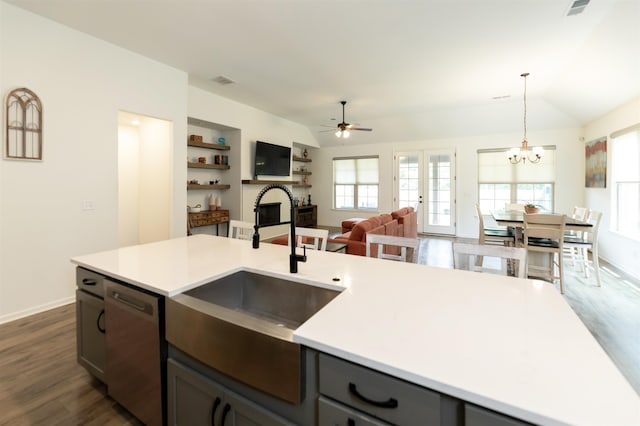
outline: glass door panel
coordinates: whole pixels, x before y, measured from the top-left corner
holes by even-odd
[[[396,153],[396,194],[394,198],[394,204],[396,209],[404,207],[412,207],[419,212],[421,211],[420,205],[422,201],[422,156],[420,152]],[[418,214],[418,232],[422,232],[422,219],[421,214]]]
[[[427,223],[424,228],[424,232],[442,234],[455,234],[455,214],[454,185],[455,181],[454,166],[455,155],[451,152],[432,152],[426,151],[424,154],[425,161],[428,165],[427,188],[427,200],[428,210]]]

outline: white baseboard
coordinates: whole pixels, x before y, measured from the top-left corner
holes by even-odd
[[[35,314],[39,313],[75,302],[75,295],[67,298],[62,299],[41,305],[33,307],[20,311],[14,312],[0,316],[0,324],[6,323]]]

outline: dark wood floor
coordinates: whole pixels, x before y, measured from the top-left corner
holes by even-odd
[[[0,326],[0,425],[139,425],[137,421],[106,395],[106,388],[76,363],[75,338],[75,305],[71,304],[9,323]],[[594,279],[586,279],[567,268],[565,298],[636,390],[640,395],[640,291],[632,281],[616,274],[611,268],[604,269],[602,275],[602,287],[596,287]],[[422,238],[419,259],[420,263],[436,266],[452,267],[451,240],[440,238]],[[594,395],[607,390],[594,389]]]
[[[141,424],[110,398],[106,394],[105,386],[93,378],[81,367],[76,363],[75,304],[71,304],[0,326],[0,425],[136,425]]]

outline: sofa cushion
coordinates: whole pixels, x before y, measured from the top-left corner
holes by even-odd
[[[377,221],[370,218],[358,223],[353,227],[349,240],[364,241],[364,237],[365,233],[378,226]]]
[[[390,222],[394,219],[391,214],[390,214],[385,213],[378,216],[381,220],[382,225],[383,224],[386,224]]]
[[[341,223],[341,230],[342,234],[344,234],[352,230],[355,225],[361,221],[366,220],[363,218],[348,218],[350,219],[343,220]]]
[[[408,213],[409,209],[410,208],[405,207],[392,212],[391,211],[391,215],[394,219],[398,219],[400,217],[404,216]]]
[[[372,222],[375,226],[379,226],[383,225],[383,221],[381,217],[378,215],[379,216],[374,216],[367,219],[367,220]]]

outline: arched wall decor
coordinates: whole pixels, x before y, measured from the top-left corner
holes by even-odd
[[[33,92],[26,88],[20,88],[14,90],[9,93],[6,99],[6,119],[5,158],[15,159],[42,160],[42,104],[38,96]]]

